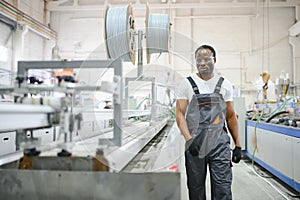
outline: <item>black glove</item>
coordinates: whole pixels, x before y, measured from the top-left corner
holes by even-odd
[[[235,163],[239,163],[241,159],[241,147],[238,147],[236,145],[233,151],[232,157],[232,161]]]
[[[187,141],[186,144],[187,149],[188,149],[192,156],[198,156],[199,154],[200,149],[198,143],[197,145],[194,139],[191,139]]]

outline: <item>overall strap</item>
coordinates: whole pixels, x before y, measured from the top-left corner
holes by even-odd
[[[214,93],[219,93],[221,88],[222,82],[223,84],[224,78],[222,77],[220,77],[214,91]]]
[[[198,88],[196,84],[190,75],[189,77],[186,78],[189,80],[189,81],[195,94],[200,94]]]

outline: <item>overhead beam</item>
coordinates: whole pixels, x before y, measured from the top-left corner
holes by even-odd
[[[235,2],[221,3],[210,3],[206,2],[200,3],[174,3],[169,6],[168,4],[150,4],[150,8],[153,9],[157,10],[178,9],[195,9],[202,8],[209,9],[224,8],[222,9],[231,8],[229,9],[238,8],[255,8],[258,6],[262,6],[265,4],[262,2],[239,2],[233,1]],[[69,6],[65,5],[58,4],[57,2],[48,2],[48,7],[49,11],[55,12],[78,11],[102,11],[106,9],[106,5],[84,5],[74,4]],[[268,5],[270,7],[294,7],[298,5],[299,7],[300,3],[299,0],[290,0],[286,2],[269,2]],[[135,10],[146,10],[146,4],[142,4],[138,3],[140,4],[133,4]],[[114,6],[123,6],[128,4],[114,4]]]

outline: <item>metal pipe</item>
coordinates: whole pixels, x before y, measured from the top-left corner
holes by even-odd
[[[223,8],[221,9],[231,8],[229,9],[238,8],[236,9],[243,8],[257,8],[257,2],[253,2],[225,3],[220,3],[204,2],[202,3],[180,3],[172,4],[171,9],[200,9],[198,8],[208,9]],[[52,11],[58,12],[73,11],[101,11],[105,10],[105,6],[99,4],[97,5],[83,5],[73,6],[75,5],[69,6],[61,6],[55,1],[51,1],[53,2],[49,2],[49,10]],[[287,2],[272,2],[269,7],[294,7],[298,5],[298,1],[291,1],[291,0]],[[167,4],[160,4],[156,3],[158,4],[151,4],[151,8],[154,10],[167,10],[171,7]],[[136,10],[144,10],[146,9],[144,5],[145,4],[134,4],[135,11]],[[123,4],[117,4],[114,6],[121,6],[125,4]]]
[[[66,69],[85,68],[117,68],[122,64],[120,60],[79,60],[75,61],[59,60],[52,60],[50,61],[19,61],[18,64],[17,76],[20,77],[26,77],[29,69]]]
[[[292,47],[292,63],[293,67],[292,68],[292,77],[293,83],[291,84],[297,84],[297,78],[296,80],[297,72],[296,57],[296,50],[295,37],[289,37],[289,43]],[[294,96],[297,96],[297,87],[294,87],[293,90]],[[296,39],[298,39],[297,37]]]
[[[143,31],[139,30],[138,33],[138,72],[137,77],[140,78],[143,76],[143,52],[142,43],[143,35]]]
[[[124,109],[127,110],[128,108],[128,104],[129,104],[128,100],[129,94],[129,81],[131,80],[126,77],[125,80],[125,96],[124,105]]]
[[[114,75],[120,77],[121,77],[120,83],[120,87],[119,94],[114,94],[113,102],[114,106],[113,107],[114,111],[113,128],[113,136],[114,140],[113,141],[114,145],[121,146],[122,144],[122,134],[123,116],[123,110],[122,103],[123,102],[118,102],[115,100],[119,97],[121,100],[122,101],[123,97],[123,79],[122,81],[123,73],[123,64],[121,60],[117,60],[117,66],[119,67],[114,67]],[[118,97],[115,96],[118,95]]]
[[[243,15],[211,15],[195,16],[180,16],[176,17],[175,15],[174,19],[195,19],[210,18],[232,18],[237,17],[235,18],[248,17],[256,17],[256,14],[245,14]]]
[[[35,19],[31,17],[17,8],[7,2],[3,0],[1,1],[0,2],[0,7],[3,11],[11,17],[15,17],[14,18],[13,20],[24,21],[28,26],[29,24],[30,29],[34,31],[38,31],[40,35],[45,36],[49,39],[55,39],[55,41],[57,37],[57,33],[51,29]]]
[[[151,121],[156,121],[157,110],[156,99],[157,98],[156,95],[156,91],[155,78],[152,82],[151,92],[152,94],[152,98],[151,113]]]

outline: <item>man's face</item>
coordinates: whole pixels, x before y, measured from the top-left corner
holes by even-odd
[[[206,49],[202,48],[204,49],[199,49],[196,55],[196,63],[199,74],[200,74],[203,76],[208,76],[212,74],[213,73],[215,60],[211,51],[209,50],[211,49]]]

